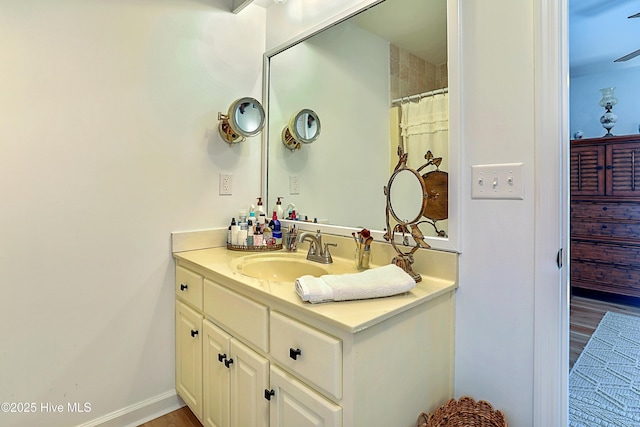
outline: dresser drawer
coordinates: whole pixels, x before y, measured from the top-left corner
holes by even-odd
[[[179,298],[187,302],[199,310],[202,310],[203,306],[203,276],[193,272],[181,266],[176,266],[176,293]]]
[[[321,390],[338,399],[342,399],[342,342],[338,339],[276,312],[271,312],[270,319],[271,343],[271,354],[281,365],[308,381]]]
[[[636,268],[640,268],[640,246],[630,245],[626,245],[611,243],[605,243],[576,240],[571,240],[571,260],[596,262],[619,265],[620,266],[628,266]]]
[[[640,203],[612,202],[604,202],[600,203],[594,202],[584,202],[572,202],[570,210],[572,220],[577,219],[605,219],[628,220],[637,220],[640,216]]]
[[[636,221],[622,220],[607,220],[603,219],[599,220],[573,219],[570,224],[571,234],[572,238],[577,237],[613,238],[616,239],[636,239],[640,238],[640,222]]]
[[[204,310],[205,314],[233,335],[244,338],[250,344],[263,351],[268,352],[269,311],[268,307],[236,293],[205,278],[204,283]]]
[[[640,270],[621,266],[576,260],[572,260],[570,264],[571,284],[582,288],[628,296],[640,297]]]

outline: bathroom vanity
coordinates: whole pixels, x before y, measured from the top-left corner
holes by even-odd
[[[280,281],[251,277],[241,270],[246,261],[261,256],[215,248],[174,253],[176,264],[176,390],[205,426],[382,426],[414,426],[419,412],[433,410],[453,396],[453,353],[454,297],[457,280],[457,256],[451,253],[432,251],[418,251],[416,264],[424,279],[409,293],[379,299],[312,304],[303,302],[296,293],[293,281]],[[329,275],[356,271],[353,260],[336,251],[333,264],[323,266]],[[303,251],[291,254],[281,253],[284,258],[305,263]],[[389,245],[374,246],[380,259],[385,259]],[[343,247],[352,247],[347,239],[331,236]]]

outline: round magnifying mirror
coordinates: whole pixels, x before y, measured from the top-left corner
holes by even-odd
[[[293,151],[300,149],[302,144],[309,144],[315,141],[319,136],[321,129],[320,121],[318,115],[313,111],[309,109],[302,109],[292,116],[288,124],[282,131],[282,140],[284,145],[288,148]]]
[[[229,108],[227,116],[219,113],[219,131],[224,140],[231,144],[245,141],[247,137],[255,136],[263,129],[265,122],[265,112],[261,104],[256,99],[249,97],[244,97],[233,102]]]
[[[396,221],[401,224],[410,224],[418,222],[421,217],[426,203],[424,182],[421,176],[413,169],[400,169],[393,174],[389,181],[387,193],[387,201],[390,212]]]

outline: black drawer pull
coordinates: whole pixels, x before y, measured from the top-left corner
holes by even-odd
[[[198,330],[191,330],[191,336],[194,337],[198,335]]]
[[[607,164],[606,169],[609,170],[613,169],[613,166],[612,165],[608,165]]]
[[[608,209],[607,205],[606,207],[605,205],[602,209],[604,210],[602,211],[607,211]]]
[[[294,359],[292,360],[297,360],[297,357],[301,355],[301,351],[299,348],[295,349],[294,348],[290,348],[290,358]]]
[[[275,395],[275,391],[273,390],[269,390],[265,389],[264,396],[266,400],[271,400],[271,397]]]
[[[609,227],[606,225],[602,225],[601,228],[603,230],[607,229]]]
[[[181,284],[180,286],[180,290],[183,291],[187,290],[188,289],[188,285],[184,284]]]
[[[222,363],[225,358],[226,360],[226,354],[220,354],[219,352],[218,357],[218,361]]]
[[[233,359],[227,359],[229,360],[225,360],[224,363],[227,368],[229,368],[232,363],[234,362]]]

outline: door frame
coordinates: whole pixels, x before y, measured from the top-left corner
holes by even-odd
[[[535,64],[535,171],[536,186],[534,224],[535,228],[534,329],[534,379],[533,426],[568,426],[569,316],[568,176],[568,149],[569,145],[568,124],[568,37],[567,0],[537,0],[534,4]]]

